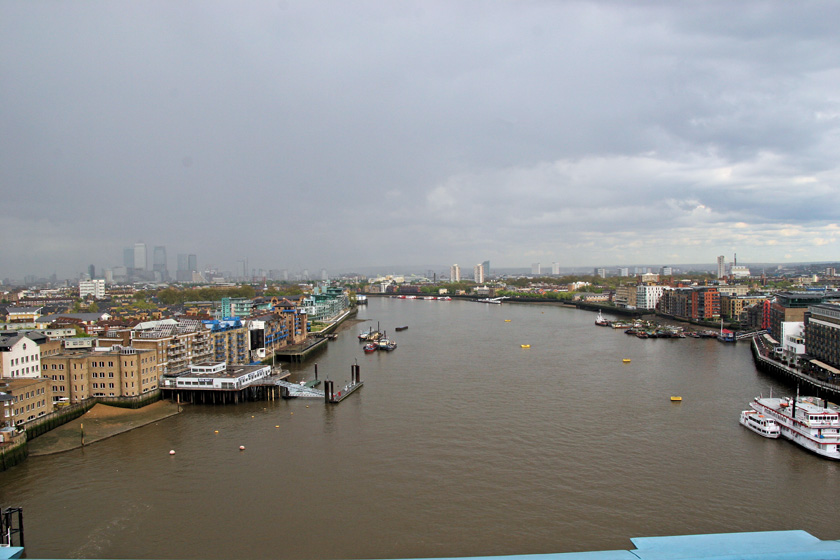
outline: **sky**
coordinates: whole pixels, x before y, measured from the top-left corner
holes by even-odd
[[[739,263],[840,260],[840,2],[738,1],[395,1],[149,2],[4,0],[0,12],[0,278],[29,274],[71,277],[88,269],[122,265],[122,249],[138,242],[166,246],[172,270],[178,253],[196,253],[200,264],[231,270],[244,258],[252,268],[332,271],[426,263],[467,267],[489,259],[492,267],[576,266],[701,263],[737,253]]]

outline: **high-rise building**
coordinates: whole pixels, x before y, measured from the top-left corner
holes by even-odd
[[[126,269],[130,269],[134,268],[134,250],[131,246],[127,248],[124,248],[123,253],[123,265]]]
[[[79,297],[84,298],[88,296],[92,296],[96,299],[103,299],[105,296],[105,279],[94,279],[86,281],[79,281]]]
[[[607,273],[605,268],[595,268],[594,271],[594,275],[601,278],[606,278]]]
[[[484,271],[484,275],[486,278],[491,276],[490,267],[490,262],[489,260],[485,260],[482,264]]]
[[[660,273],[659,271],[660,276],[671,276],[673,275],[673,271],[672,267],[666,266],[662,266],[660,269]]]
[[[176,280],[179,282],[193,282],[193,276],[197,271],[197,259],[195,254],[178,254],[177,263]]]
[[[726,276],[725,256],[721,255],[717,257],[717,278],[722,278]]]
[[[155,246],[153,252],[153,271],[159,273],[163,281],[168,280],[167,259],[166,250],[165,246]]]
[[[483,284],[485,281],[485,275],[484,264],[477,264],[474,268],[474,281],[479,284]]]
[[[450,269],[450,282],[460,282],[461,280],[460,268],[458,264],[453,264]]]
[[[88,271],[89,279],[92,279],[91,280],[95,278],[95,266],[92,264],[90,264],[88,268]]]
[[[627,267],[620,267],[622,268],[618,268],[618,275],[621,277],[628,277],[629,275],[629,268]]]
[[[147,252],[145,243],[139,242],[134,245],[134,254],[133,267],[137,270],[147,270]]]
[[[537,275],[541,274],[541,265],[538,261],[537,263],[533,263],[531,266],[531,273],[535,275]]]
[[[328,281],[329,277],[326,269],[321,269],[321,281]]]
[[[552,262],[551,267],[551,271],[552,275],[560,275],[560,264],[557,262]]]

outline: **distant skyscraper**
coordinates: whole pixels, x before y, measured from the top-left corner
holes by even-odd
[[[484,264],[477,264],[474,268],[474,279],[476,283],[483,284],[485,281],[485,277]]]
[[[490,262],[491,261],[487,260],[482,263],[482,264],[484,271],[485,278],[489,278],[491,276],[490,267]]]
[[[725,277],[726,273],[725,262],[725,256],[721,255],[717,257],[717,278],[721,278]]]
[[[560,264],[557,262],[552,262],[551,267],[551,271],[552,275],[559,275],[560,273]]]
[[[165,246],[155,246],[153,253],[153,271],[157,272],[161,275],[161,280],[165,281],[168,280],[167,259],[166,250]]]
[[[90,264],[88,268],[88,273],[91,280],[95,278],[95,266],[92,264]]]
[[[128,269],[134,268],[134,249],[130,247],[124,249],[123,254],[123,266]]]
[[[606,269],[604,268],[595,268],[594,271],[594,275],[601,278],[606,278],[607,274],[606,273]]]
[[[662,266],[660,269],[660,276],[672,276],[673,272],[672,267],[668,266]]]
[[[627,267],[620,267],[622,268],[618,268],[618,275],[621,277],[628,277],[629,275],[629,268]]]
[[[538,263],[533,263],[531,266],[531,273],[535,275],[537,275],[541,274],[541,265],[538,261]]]
[[[176,280],[179,282],[193,282],[193,273],[197,271],[197,260],[195,254],[178,254],[177,263]]]
[[[134,248],[134,268],[138,270],[147,270],[147,252],[145,243],[135,243]]]
[[[188,257],[188,270],[192,272],[196,272],[198,271],[197,260],[197,256],[194,254],[189,254]]]
[[[325,282],[328,281],[329,278],[326,269],[321,269],[321,280]]]
[[[450,282],[460,282],[461,280],[460,268],[458,264],[453,264],[450,269]]]

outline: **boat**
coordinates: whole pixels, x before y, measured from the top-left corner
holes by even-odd
[[[599,311],[595,321],[595,325],[600,326],[609,326],[610,322],[603,318],[603,317],[600,310]]]
[[[395,330],[398,331],[403,331],[409,328],[407,327],[409,326],[403,326],[399,327],[396,327]]]
[[[0,560],[13,559],[20,558],[25,548],[21,547],[11,546],[3,544],[0,544]]]
[[[356,298],[356,304],[359,305],[365,305],[369,302],[366,295],[357,295]]]
[[[382,338],[378,343],[378,349],[384,351],[389,351],[394,350],[397,346],[396,342],[386,338]]]
[[[739,422],[742,425],[762,436],[768,438],[778,438],[781,432],[780,428],[774,419],[768,417],[752,409],[741,411]]]
[[[785,397],[779,398],[758,396],[750,403],[750,407],[757,412],[775,420],[779,427],[781,436],[820,456],[833,459],[840,459],[840,414],[837,409],[819,405],[817,397]]]
[[[365,344],[363,348],[365,353],[370,353],[375,351],[378,349],[378,345],[376,343],[370,342],[366,344]]]

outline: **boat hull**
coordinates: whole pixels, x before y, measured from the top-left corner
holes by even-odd
[[[775,421],[761,415],[753,409],[742,411],[740,416],[739,423],[750,430],[759,435],[766,438],[773,439],[780,437],[781,431],[778,425]]]

